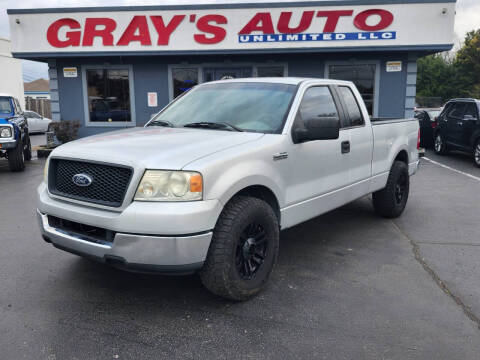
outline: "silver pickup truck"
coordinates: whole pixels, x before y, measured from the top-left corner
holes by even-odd
[[[170,273],[190,273],[198,271],[203,284],[214,293],[230,299],[244,300],[258,293],[264,286],[275,264],[279,248],[279,232],[371,193],[375,212],[384,217],[398,217],[405,208],[409,192],[409,176],[417,172],[419,124],[414,120],[371,121],[358,90],[351,82],[296,78],[256,78],[211,82],[197,86],[168,105],[143,128],[132,128],[85,138],[63,145],[53,151],[45,167],[45,178],[38,190],[38,219],[44,240],[61,249],[131,271]]]

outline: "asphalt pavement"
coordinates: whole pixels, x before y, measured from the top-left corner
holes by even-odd
[[[480,355],[480,265],[479,213],[480,195],[480,169],[475,169],[469,156],[455,154],[440,158],[427,151],[427,160],[422,160],[419,173],[412,178],[409,202],[402,217],[393,221],[376,217],[367,197],[281,233],[280,256],[269,285],[258,297],[243,303],[235,303],[218,298],[203,289],[197,276],[170,277],[125,273],[58,250],[42,240],[35,219],[35,189],[43,175],[43,161],[35,160],[29,163],[24,173],[10,173],[5,160],[0,160],[0,331],[0,359],[250,359],[311,359],[478,359]]]

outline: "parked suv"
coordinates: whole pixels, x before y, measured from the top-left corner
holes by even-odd
[[[450,150],[459,150],[473,154],[475,164],[480,168],[480,125],[479,114],[480,100],[472,99],[452,99],[445,105],[444,109],[437,119],[438,125],[435,131],[435,138],[434,149],[437,154],[445,154]]]

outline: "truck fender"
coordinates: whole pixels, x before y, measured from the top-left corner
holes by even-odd
[[[271,165],[264,161],[259,160],[247,159],[249,161],[239,162],[218,174],[216,177],[211,176],[206,182],[214,180],[210,185],[206,199],[218,199],[224,206],[231,198],[244,189],[251,186],[259,185],[268,188],[275,196],[280,208],[284,202],[281,189],[286,187],[286,185],[275,169]]]

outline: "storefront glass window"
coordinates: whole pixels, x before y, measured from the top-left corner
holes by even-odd
[[[374,102],[375,70],[375,64],[344,64],[340,65],[329,65],[329,78],[334,79],[352,81],[358,89],[365,103],[369,114],[373,116]]]
[[[90,122],[131,122],[130,90],[129,85],[129,69],[87,69],[86,71],[88,98],[88,105]]]
[[[257,69],[257,76],[260,77],[283,77],[284,75],[284,67],[282,66],[259,66]]]
[[[193,87],[198,84],[198,69],[194,68],[176,68],[172,70],[173,86],[173,92],[174,98],[189,90]]]

